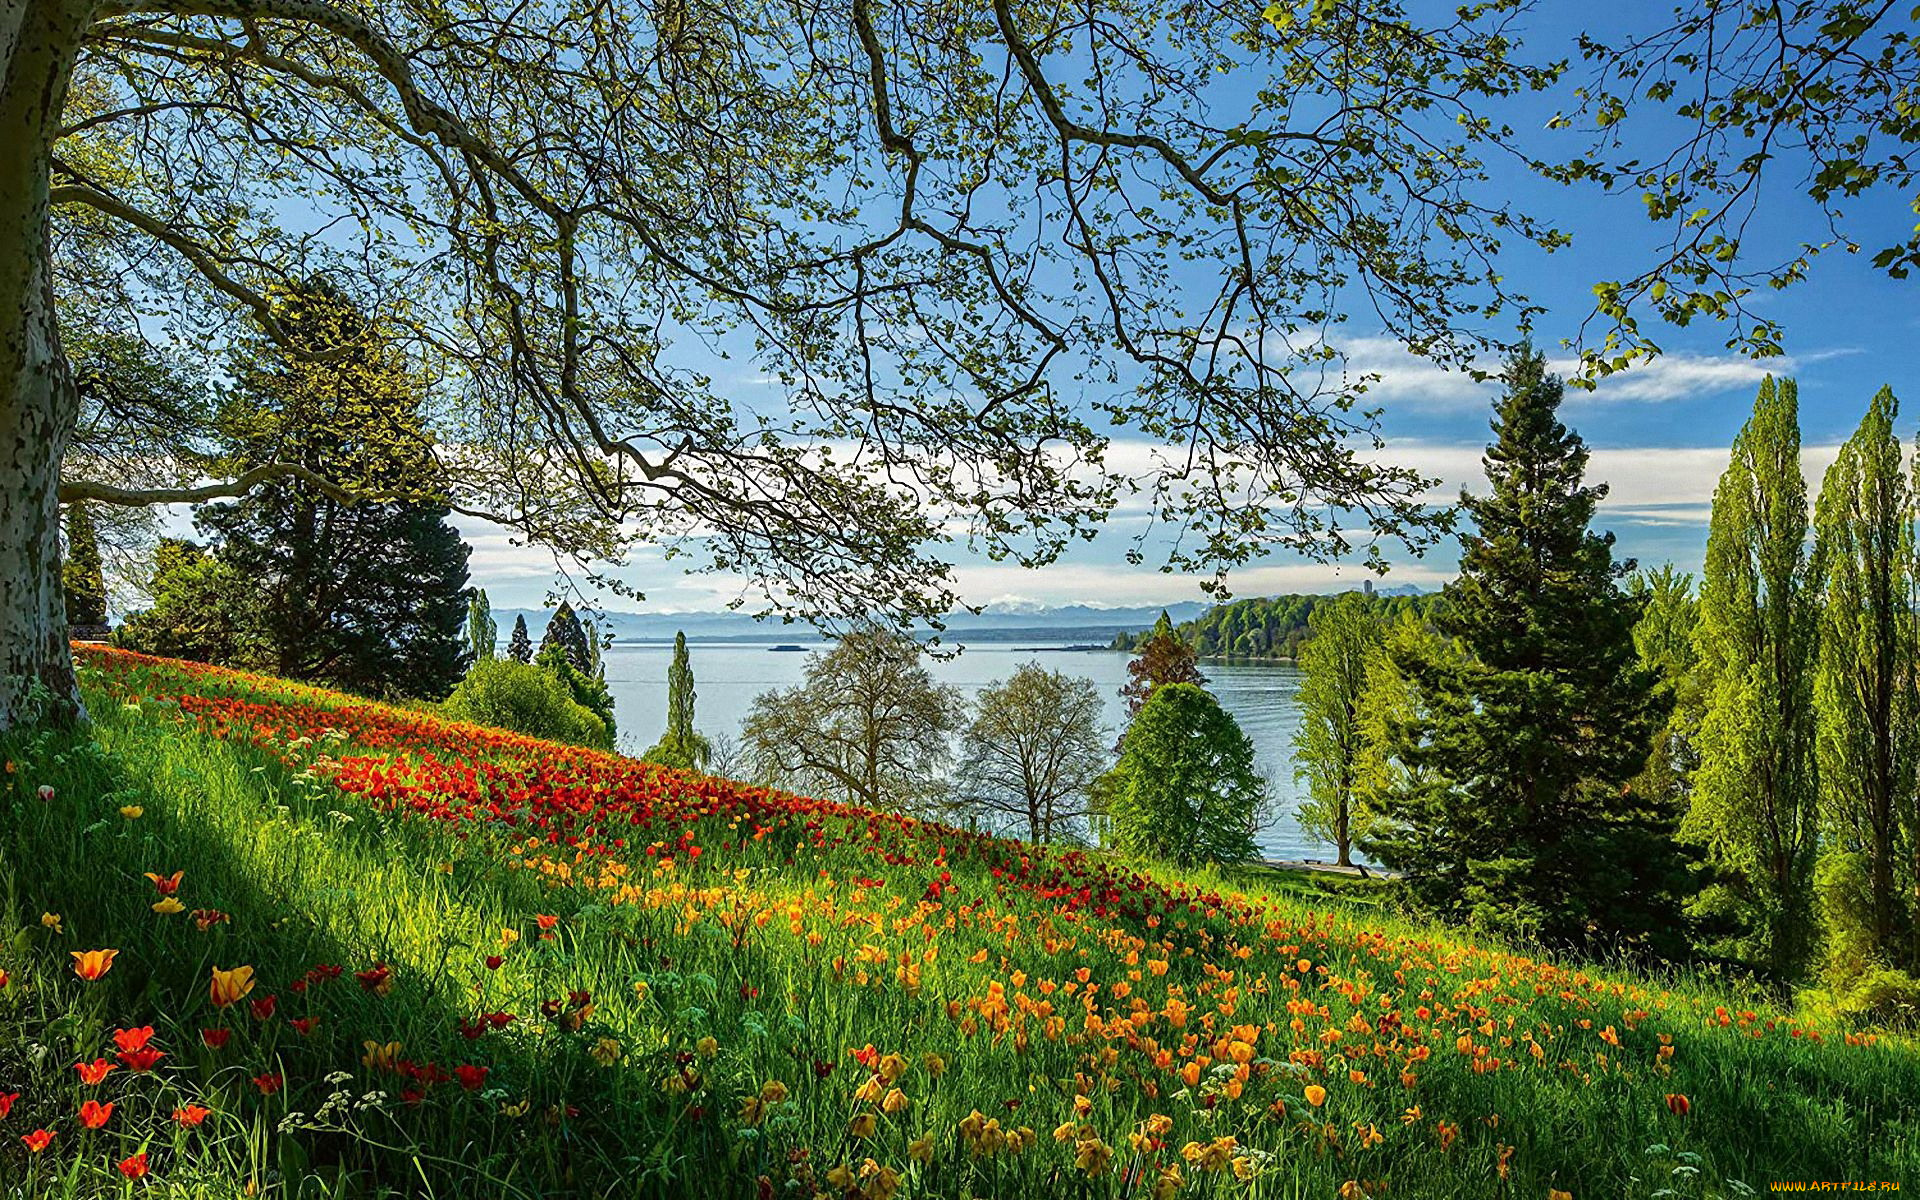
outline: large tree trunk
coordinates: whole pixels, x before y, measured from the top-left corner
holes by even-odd
[[[50,694],[52,707],[42,715],[71,721],[83,715],[68,646],[60,568],[57,490],[60,466],[77,417],[78,400],[70,369],[61,351],[53,304],[49,258],[49,175],[53,140],[87,18],[80,0],[11,0],[0,8],[0,184],[0,731],[44,712],[34,697],[37,684]]]

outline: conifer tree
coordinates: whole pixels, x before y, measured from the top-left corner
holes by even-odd
[[[1384,613],[1366,596],[1351,591],[1315,608],[1308,621],[1313,634],[1300,651],[1299,665],[1305,677],[1298,692],[1301,721],[1294,739],[1295,778],[1307,782],[1309,794],[1296,813],[1303,829],[1335,845],[1338,865],[1349,867],[1357,826],[1364,826],[1366,815],[1356,803],[1356,783],[1363,755],[1362,703],[1371,662],[1378,654],[1385,635]]]
[[[673,657],[668,672],[668,701],[667,726],[659,742],[646,753],[643,760],[677,768],[705,771],[711,758],[711,744],[694,728],[695,683],[684,632],[676,632]]]
[[[1809,946],[1811,881],[1816,843],[1816,778],[1812,684],[1817,634],[1814,574],[1807,549],[1807,499],[1801,468],[1796,386],[1768,378],[1760,389],[1752,415],[1735,440],[1728,468],[1715,490],[1696,629],[1705,709],[1699,736],[1701,760],[1682,834],[1704,847],[1718,877],[1694,906],[1704,918],[1733,923],[1739,931],[1721,950],[1788,978],[1803,965]]]
[[[533,648],[524,614],[517,614],[514,626],[510,636],[507,653],[509,658],[519,663],[530,663],[533,656]]]
[[[1874,950],[1885,962],[1915,966],[1905,931],[1912,924],[1911,889],[1900,889],[1902,840],[1914,810],[1916,755],[1916,670],[1914,501],[1894,424],[1899,408],[1892,392],[1883,388],[1825,476],[1815,509],[1815,563],[1822,594],[1814,698],[1817,717],[1816,754],[1820,803],[1832,853],[1859,856],[1868,893],[1855,901],[1869,915]]]
[[[89,507],[85,502],[75,502],[68,506],[62,575],[68,626],[105,626],[108,618],[106,589],[97,533]]]
[[[275,315],[293,351],[263,336],[233,355],[234,380],[218,417],[220,457],[237,470],[288,462],[348,487],[357,497],[351,503],[305,480],[291,480],[195,510],[195,523],[213,541],[212,554],[254,582],[273,673],[370,694],[442,698],[464,671],[468,550],[439,499],[433,440],[423,414],[426,385],[381,324],[326,279],[314,279],[276,296]]]
[[[568,601],[562,600],[549,620],[536,653],[536,659],[545,654],[549,647],[557,646],[563,651],[570,666],[584,675],[591,671],[591,659],[586,636],[579,619]]]
[[[1557,419],[1563,388],[1539,354],[1525,349],[1510,361],[1485,464],[1490,491],[1460,500],[1473,532],[1464,533],[1460,576],[1447,587],[1435,615],[1436,628],[1459,643],[1463,657],[1411,653],[1399,663],[1415,693],[1414,711],[1400,731],[1396,755],[1427,774],[1385,796],[1386,827],[1363,847],[1405,875],[1413,895],[1434,911],[1562,945],[1593,942],[1674,951],[1682,871],[1659,812],[1625,785],[1644,767],[1651,737],[1667,716],[1654,676],[1636,658],[1631,635],[1642,605],[1617,585],[1631,564],[1614,562],[1612,535],[1591,533],[1590,520],[1607,487],[1583,482],[1588,453],[1583,441]]]

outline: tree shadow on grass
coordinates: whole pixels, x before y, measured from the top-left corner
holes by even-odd
[[[80,734],[15,737],[0,750],[16,767],[1,798],[0,863],[22,939],[1,966],[38,974],[36,1013],[15,1007],[16,1036],[0,1040],[0,1081],[27,1091],[15,1116],[71,1126],[69,1061],[113,1052],[109,1030],[152,1023],[168,1059],[160,1086],[120,1070],[98,1094],[136,1095],[169,1085],[217,1111],[206,1131],[231,1164],[281,1194],[604,1194],[630,1166],[646,1115],[623,1071],[597,1070],[587,1054],[592,1021],[573,1031],[542,1016],[539,1002],[572,992],[576,946],[536,942],[532,881],[495,863],[463,862],[444,878],[426,861],[441,837],[396,837],[364,813],[349,824],[332,815],[354,806],[325,787],[308,787],[260,749],[157,725],[153,714],[103,714],[94,740]],[[489,1068],[485,1084],[472,1090],[438,1073],[406,1075],[364,1064],[365,1043],[399,1043],[397,1061]],[[210,1002],[211,969],[255,969],[252,995],[223,1009]],[[112,969],[95,984],[74,979],[67,951],[117,947]],[[513,1026],[468,1040],[458,1024],[496,1010],[513,1014]],[[144,874],[180,878],[180,914],[153,912],[160,893]],[[526,928],[518,948],[467,944],[468,932]],[[166,1112],[153,1112],[159,1129],[122,1129],[126,1155],[152,1135],[164,1145]],[[30,1069],[22,1053],[29,1040],[52,1044],[52,1057]],[[381,959],[389,966],[384,990],[355,978]],[[202,1045],[201,1029],[229,1029],[231,1043],[216,1052]],[[22,1147],[14,1138],[0,1153],[0,1173],[11,1173]],[[284,1076],[284,1090],[262,1095],[254,1075]],[[199,929],[193,910],[221,910],[231,918]],[[41,912],[60,914],[63,934],[38,924]],[[488,951],[508,958],[496,973],[483,966]],[[165,1177],[170,1157],[156,1147],[156,1177]],[[310,975],[317,965],[343,969],[338,978]],[[386,1091],[383,1104],[360,1104],[370,1091]],[[304,1036],[291,1022],[318,1018]]]

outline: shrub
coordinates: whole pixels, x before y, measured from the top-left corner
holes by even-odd
[[[540,667],[506,658],[476,662],[442,707],[445,713],[452,718],[576,745],[611,748],[612,739],[606,724],[596,714],[574,701],[566,685],[552,673]]]

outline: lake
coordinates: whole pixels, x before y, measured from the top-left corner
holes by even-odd
[[[1257,834],[1258,843],[1269,858],[1333,858],[1333,847],[1303,833],[1292,815],[1299,793],[1292,776],[1291,744],[1299,719],[1296,695],[1302,675],[1292,664],[1203,663],[1209,687],[1253,741],[1259,769],[1271,780],[1277,800],[1269,822]],[[689,642],[691,662],[696,681],[696,726],[710,737],[737,736],[754,697],[768,689],[799,683],[808,654],[770,649],[766,643]],[[955,687],[970,699],[982,689],[1006,678],[1022,663],[1034,660],[1046,668],[1092,679],[1105,699],[1110,734],[1124,722],[1125,706],[1117,692],[1126,679],[1127,654],[1115,651],[1025,647],[987,643],[967,646],[955,658],[928,661],[936,680]],[[665,723],[666,675],[673,648],[665,643],[617,643],[604,652],[607,683],[614,698],[623,751],[639,754],[656,740]]]

